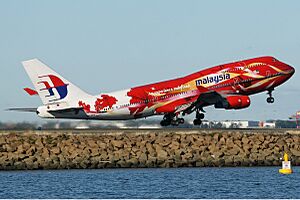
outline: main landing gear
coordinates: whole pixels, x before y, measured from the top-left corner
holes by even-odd
[[[167,126],[171,125],[173,126],[177,126],[181,124],[184,124],[184,118],[180,118],[179,119],[178,114],[170,113],[166,114],[165,114],[162,121],[160,123],[161,126]],[[197,110],[196,108],[196,117],[193,123],[196,127],[197,124],[198,126],[202,124],[202,120],[203,120],[205,116],[203,112],[202,114],[200,111],[205,112],[202,108],[198,108]]]
[[[161,122],[160,121],[161,126],[167,126],[171,125],[174,126],[178,126],[179,124],[183,124],[184,122],[184,118],[179,118],[177,115],[173,114],[166,114]]]
[[[272,97],[272,93],[274,89],[270,90],[269,89],[267,94],[270,96],[266,99],[267,103],[274,103],[274,98]]]
[[[201,114],[198,108],[196,111],[196,118],[193,122],[193,123],[196,127],[196,125],[201,125],[202,123],[202,118],[203,120],[205,116],[202,112]]]

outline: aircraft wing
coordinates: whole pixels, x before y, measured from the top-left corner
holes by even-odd
[[[224,97],[219,93],[215,91],[211,90],[209,90],[206,88],[199,86],[197,87],[200,93],[200,94],[196,100],[185,110],[183,111],[184,115],[185,113],[189,114],[200,108],[201,109],[206,106],[213,105],[217,103],[218,102],[226,101]]]
[[[202,106],[211,105],[221,101],[224,100],[224,99],[221,94],[215,91],[208,91],[210,92],[201,93],[198,98],[196,102],[194,103],[199,106],[198,107]]]

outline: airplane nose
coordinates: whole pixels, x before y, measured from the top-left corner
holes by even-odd
[[[283,62],[280,68],[284,73],[285,71],[285,74],[287,74],[291,76],[295,73],[295,69],[291,66],[284,63]]]
[[[288,65],[286,65],[286,67],[285,71],[292,76],[295,72],[295,70],[292,66]]]

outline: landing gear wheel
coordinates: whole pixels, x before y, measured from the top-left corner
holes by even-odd
[[[270,96],[267,98],[267,103],[274,103],[274,98],[272,97],[272,93],[274,89],[275,88],[268,90],[268,93],[266,93]]]
[[[169,114],[164,115],[163,119],[160,123],[161,126],[167,126],[171,125],[174,126],[178,126],[179,124],[183,124],[184,122],[184,118],[178,118],[178,116],[173,113],[169,113]]]
[[[178,118],[179,124],[184,124],[185,121],[184,118]]]
[[[193,123],[195,126],[203,124],[202,123],[202,118],[203,120],[205,116],[204,113],[200,113],[200,110],[204,111],[202,110],[204,109],[197,109],[196,112],[196,118],[193,122]]]
[[[162,120],[160,123],[161,126],[166,126],[170,125],[170,122],[166,120]]]
[[[198,113],[198,116],[195,118],[200,119],[204,119],[205,115],[202,113]]]
[[[172,126],[178,126],[179,125],[179,121],[177,120],[172,120],[171,123]]]
[[[171,125],[176,126],[180,125],[178,124],[183,124],[184,123],[184,119],[182,118],[178,118],[176,119],[175,119],[171,121]]]
[[[267,103],[274,103],[274,101],[275,101],[273,97],[268,97],[267,99]]]
[[[196,112],[196,119],[204,119],[205,116],[204,113],[200,113],[198,109]]]
[[[198,126],[202,124],[202,120],[200,119],[195,119],[193,122],[193,123],[196,127],[198,124]]]

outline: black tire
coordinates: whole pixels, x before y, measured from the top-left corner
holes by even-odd
[[[203,113],[197,112],[196,115],[196,119],[204,119],[205,115]]]
[[[267,103],[274,103],[275,99],[272,97],[268,97],[267,99]]]
[[[179,118],[178,120],[180,124],[184,124],[185,121],[184,118]]]
[[[178,126],[179,125],[179,121],[177,120],[175,121],[174,119],[172,122],[171,120],[171,125],[174,126]]]
[[[205,115],[202,113],[199,114],[199,119],[204,119]]]
[[[199,119],[195,119],[193,122],[194,125],[197,126],[201,125],[202,121]]]
[[[160,123],[161,126],[167,126],[171,124],[166,120],[162,120]]]

